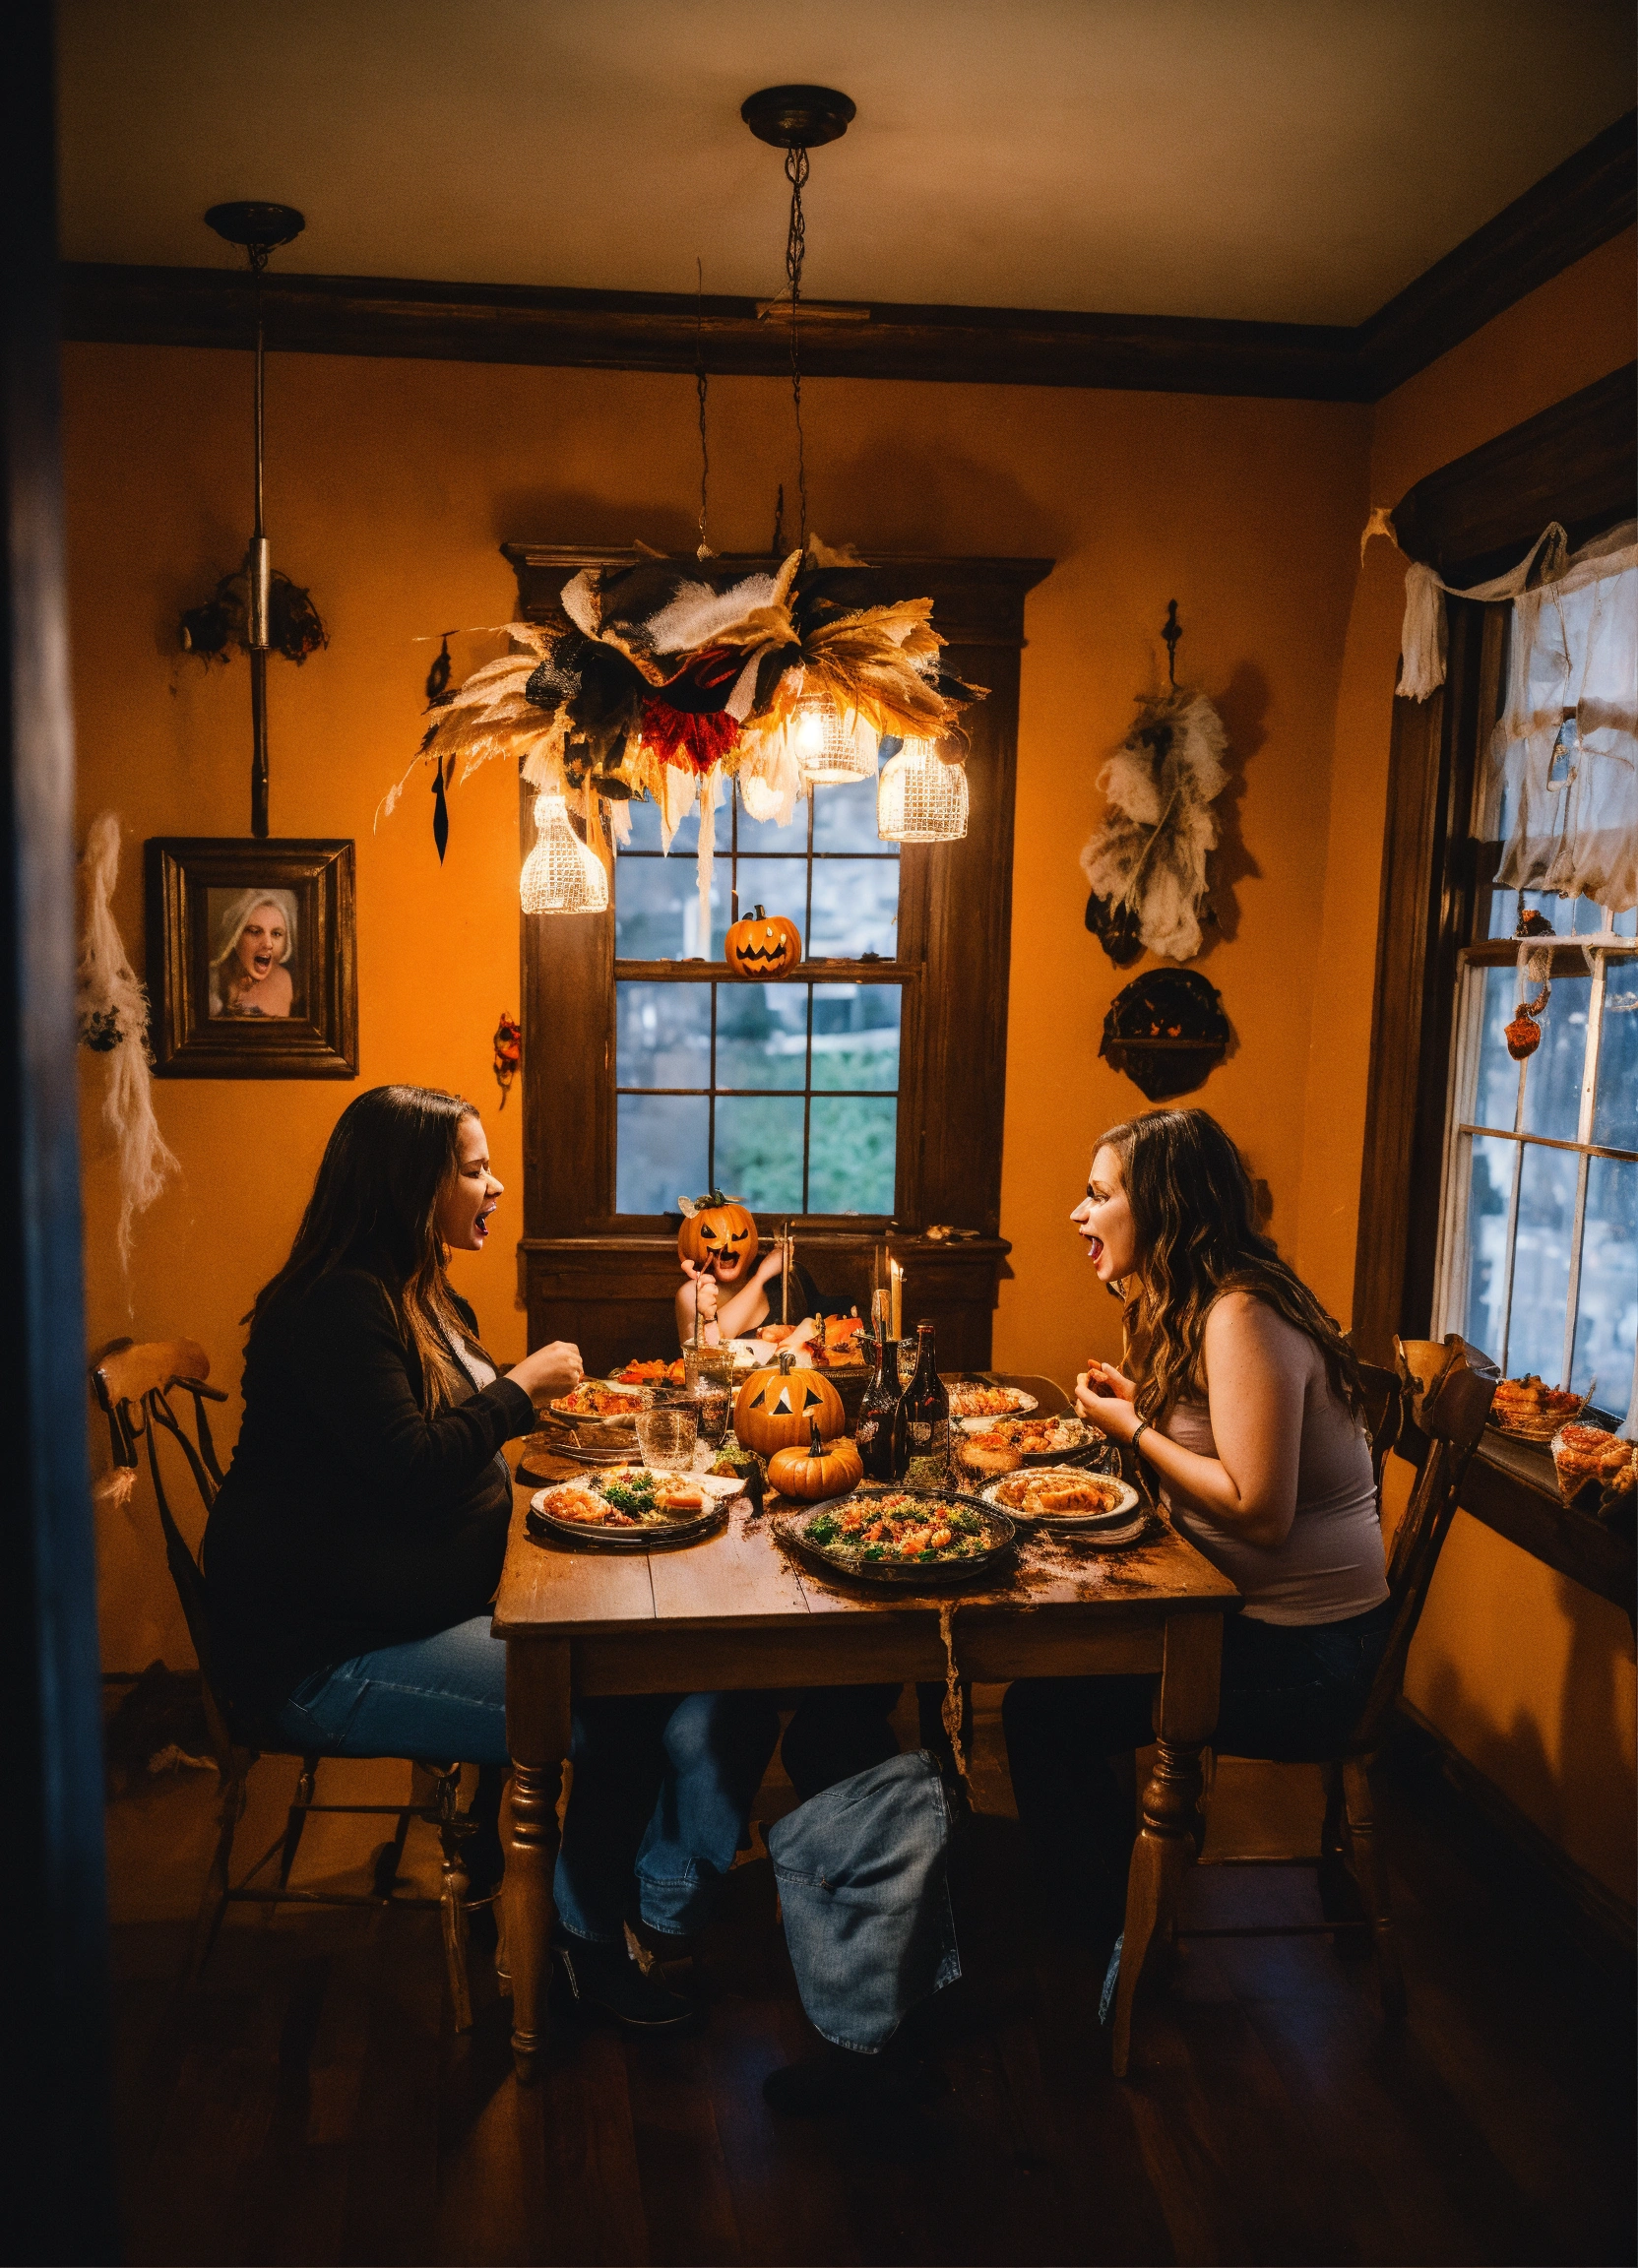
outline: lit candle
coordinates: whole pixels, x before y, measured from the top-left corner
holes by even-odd
[[[889,1275],[891,1335],[896,1341],[902,1337],[902,1304],[903,1271],[902,1265],[890,1255],[888,1265]]]

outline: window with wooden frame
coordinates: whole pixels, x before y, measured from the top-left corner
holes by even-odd
[[[1354,1316],[1355,1342],[1372,1360],[1391,1359],[1393,1340],[1460,1330],[1516,1375],[1532,1368],[1550,1382],[1598,1380],[1596,1403],[1607,1414],[1625,1410],[1631,1390],[1638,1163],[1635,1040],[1633,920],[1587,902],[1528,895],[1524,904],[1546,916],[1552,993],[1540,1049],[1521,1066],[1508,1056],[1502,1029],[1518,1007],[1517,893],[1493,887],[1504,829],[1498,781],[1485,761],[1505,683],[1509,608],[1449,598],[1447,683],[1424,703],[1395,698]],[[1577,547],[1633,515],[1638,498],[1638,365],[1629,365],[1420,481],[1393,511],[1402,546],[1459,588],[1511,568],[1551,519]],[[1629,1606],[1632,1548],[1586,1518],[1559,1517],[1549,1463],[1487,1437],[1463,1502],[1526,1548]]]
[[[906,1315],[932,1317],[948,1367],[986,1366],[997,1285],[1008,1247],[998,1234],[1018,690],[1025,594],[1049,571],[1050,561],[900,557],[877,561],[888,597],[930,596],[951,669],[990,692],[969,715],[970,832],[959,844],[890,846],[874,835],[874,783],[823,788],[784,832],[720,808],[710,937],[700,938],[691,827],[662,855],[654,812],[634,805],[630,847],[601,846],[614,870],[606,914],[522,917],[526,1219],[520,1258],[532,1339],[574,1337],[592,1368],[662,1351],[674,1338],[676,1196],[716,1185],[746,1196],[765,1235],[791,1218],[803,1261],[827,1297],[866,1305],[884,1239],[905,1269]],[[736,900],[741,915],[757,904],[796,919],[805,956],[785,979],[737,979],[719,955]],[[559,619],[561,586],[583,568],[629,555],[507,544],[526,617]]]

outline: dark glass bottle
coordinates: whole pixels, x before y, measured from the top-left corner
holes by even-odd
[[[917,1324],[917,1365],[903,1398],[908,1477],[914,1481],[940,1482],[947,1477],[950,1457],[950,1408],[948,1392],[937,1375],[934,1325],[925,1319]]]
[[[897,1370],[898,1341],[886,1337],[876,1340],[876,1369],[862,1400],[854,1435],[865,1478],[880,1481],[895,1481],[903,1477],[905,1466],[903,1400]]]

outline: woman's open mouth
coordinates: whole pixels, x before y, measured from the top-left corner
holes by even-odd
[[[1095,1263],[1102,1254],[1103,1247],[1102,1240],[1095,1235],[1086,1237],[1088,1258]]]
[[[475,1233],[480,1237],[486,1237],[489,1218],[495,1209],[493,1203],[481,1207],[475,1218],[474,1226]]]
[[[271,954],[257,954],[253,959],[253,973],[258,979],[265,978],[273,966]]]

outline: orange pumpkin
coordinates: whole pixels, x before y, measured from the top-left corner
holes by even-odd
[[[729,925],[724,938],[724,958],[731,969],[740,976],[764,979],[788,973],[800,963],[802,955],[801,937],[795,924],[784,915],[767,916],[761,904],[755,905],[750,915]]]
[[[696,1204],[691,1214],[683,1220],[677,1238],[678,1256],[701,1266],[721,1261],[743,1262],[755,1258],[759,1240],[753,1215],[740,1203],[714,1190]]]
[[[803,1501],[820,1501],[850,1493],[862,1480],[862,1462],[854,1443],[844,1436],[825,1444],[816,1422],[810,1422],[808,1447],[793,1445],[779,1450],[768,1462],[768,1481],[781,1495]]]
[[[844,1430],[845,1417],[842,1400],[828,1380],[811,1368],[795,1366],[793,1356],[782,1353],[775,1367],[752,1372],[740,1388],[734,1406],[733,1430],[740,1445],[766,1457],[788,1446],[807,1444],[813,1424],[828,1442]]]

